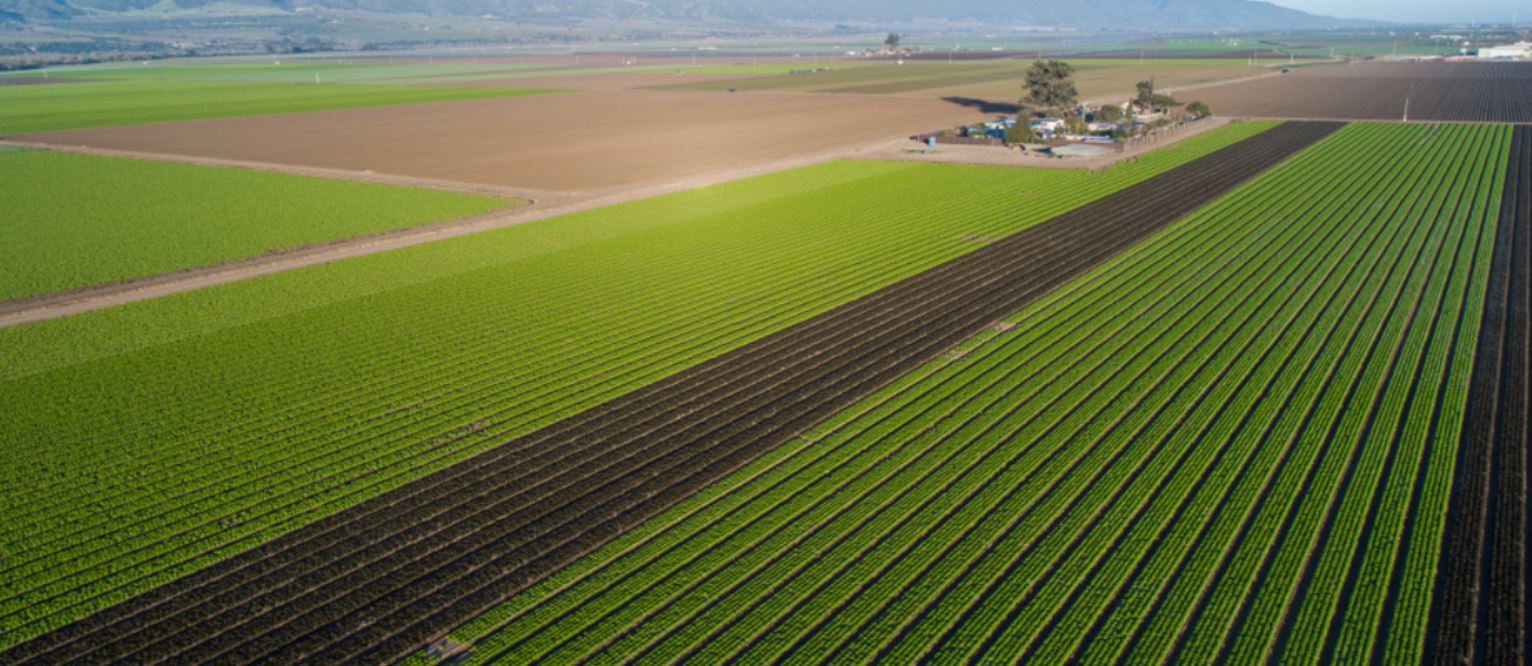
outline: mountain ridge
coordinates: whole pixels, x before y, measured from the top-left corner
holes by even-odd
[[[809,0],[217,0],[222,5],[241,5],[294,12],[301,10],[365,11],[387,14],[420,14],[440,16],[492,16],[511,19],[538,17],[703,20],[720,20],[760,23],[787,21],[814,21],[893,25],[923,20],[976,22],[1015,27],[1062,27],[1166,29],[1298,29],[1352,27],[1376,23],[1320,16],[1258,0],[1080,0],[1070,3],[1052,3],[1029,0],[845,0],[828,3]],[[85,15],[141,10],[159,4],[163,0],[0,0],[0,16],[16,16],[35,21],[57,21]],[[189,10],[207,6],[215,0],[171,0],[175,5]]]

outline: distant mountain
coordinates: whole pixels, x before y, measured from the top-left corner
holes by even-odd
[[[803,20],[892,25],[921,20],[959,21],[1021,27],[1139,28],[1150,30],[1183,29],[1304,29],[1357,26],[1361,22],[1320,16],[1255,0],[1074,0],[1066,3],[1035,0],[234,0],[218,0],[225,4],[241,4],[292,11],[302,8],[365,11],[394,14],[518,17],[681,19],[717,19],[750,22]],[[0,0],[0,15],[15,15],[34,20],[58,20],[89,13],[111,13],[155,6],[167,0]],[[209,4],[215,0],[168,0],[189,10]]]
[[[65,0],[0,0],[0,17],[12,20],[51,20],[66,19],[81,13],[80,9],[72,6]]]

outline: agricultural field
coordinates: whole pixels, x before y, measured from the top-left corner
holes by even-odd
[[[597,190],[650,182],[672,182],[686,177],[836,151],[984,117],[975,109],[936,99],[893,99],[849,96],[747,95],[645,91],[601,91],[200,121],[143,126],[37,133],[24,138],[47,143],[391,174],[561,192]],[[25,86],[63,89],[71,86]]]
[[[663,21],[515,25],[519,42],[453,44],[510,23],[489,17],[376,22],[284,15],[282,50],[313,34],[388,33],[424,48],[103,63],[5,74],[0,90],[0,452],[0,663],[442,664],[711,663],[1526,663],[1532,327],[1532,64],[1337,60],[1441,48],[1427,37],[1353,31],[1213,34],[1164,39],[1106,32],[977,35],[943,55],[940,32],[909,40],[932,50],[893,57],[843,57],[842,30],[763,40],[710,21],[693,34]],[[916,145],[901,138],[1014,109],[1033,44],[1067,50],[1081,100],[1121,102],[1141,79],[1223,117],[1092,158],[1057,159],[991,146]],[[160,32],[165,2],[115,26]],[[250,39],[233,15],[207,20],[218,39]],[[594,31],[622,29],[633,39],[587,43]],[[1491,27],[1471,39],[1491,43],[1513,33]]]
[[[1480,319],[1494,252],[1510,129],[1502,126],[1350,126],[955,349],[555,573],[450,635],[473,646],[469,663],[808,661],[911,663],[996,657],[1041,663],[1251,662],[1273,657],[1292,663],[1425,662],[1425,637]]]
[[[1528,327],[1532,311],[1532,216],[1532,128],[1521,126],[1515,130],[1484,312],[1469,395],[1469,408],[1460,440],[1448,532],[1441,555],[1444,565],[1435,614],[1433,660],[1439,663],[1477,661],[1506,665],[1525,661],[1527,622],[1531,602],[1526,595],[1528,521],[1527,485],[1532,385],[1532,327]]]
[[[211,60],[193,59],[136,63],[108,63],[18,72],[9,76],[13,80],[145,80],[307,84],[317,82],[380,85],[452,85],[509,79],[522,80],[554,77],[575,80],[588,76],[653,74],[711,76],[779,75],[809,66],[818,60],[770,58],[766,62],[716,58],[686,58],[662,55],[629,58],[630,65],[618,56],[556,57],[495,56],[443,59],[402,56],[323,59],[316,57]],[[872,64],[868,62],[826,59],[825,64],[840,68],[854,68]]]
[[[423,79],[500,76],[547,69],[554,65],[513,62],[433,62],[401,59],[399,63],[335,59],[331,61],[308,59],[293,60],[274,57],[258,61],[245,59],[221,61],[187,60],[138,63],[111,63],[53,68],[15,73],[15,78],[80,80],[144,80],[307,84],[317,82],[328,83],[374,84],[427,83]]]
[[[1152,46],[1166,51],[1185,54],[1249,52],[1255,50],[1280,54],[1285,58],[1289,54],[1301,57],[1445,55],[1456,54],[1455,44],[1415,34],[1386,32],[1355,32],[1318,31],[1244,35],[1233,37],[1168,39]]]
[[[900,64],[885,60],[869,66],[846,69],[839,62],[827,63],[828,71],[809,74],[790,74],[675,84],[665,89],[702,90],[785,91],[872,95],[896,95],[972,97],[997,102],[1013,102],[1022,95],[1025,71],[1034,62],[1030,58],[944,62],[932,55],[932,59],[911,60]],[[1153,77],[1161,87],[1192,85],[1253,76],[1270,70],[1251,66],[1242,59],[1147,59],[1070,59],[1076,70],[1075,82],[1083,100],[1130,94],[1136,82]]]
[[[408,654],[427,637],[493,602],[508,579],[512,586],[576,552],[677,500],[989,324],[995,317],[1025,303],[1334,129],[1325,125],[1287,125],[1106,196],[1038,227],[1030,227],[945,264],[696,366],[382,496],[93,618],[112,618],[107,635],[136,632],[120,641],[89,639],[96,658],[111,660],[152,658],[331,663],[384,660]],[[1137,211],[1146,196],[1151,211],[1124,225],[1116,220]],[[410,529],[425,519],[441,529]],[[279,602],[288,613],[261,612]]]
[[[126,79],[103,81],[88,80],[56,85],[21,85],[0,87],[0,135],[90,127],[100,127],[312,111],[510,97],[556,92],[546,89],[361,85],[290,84],[183,80]]]
[[[1248,137],[1263,137],[1272,123],[1238,123],[1098,172],[842,161],[550,219],[0,331],[0,443],[12,463],[0,471],[3,487],[23,489],[0,498],[0,638],[11,646],[480,453],[913,275]],[[1018,193],[1004,198],[980,196],[996,190]]]
[[[294,247],[422,225],[485,213],[512,204],[503,198],[243,170],[45,151],[0,151],[0,182],[6,182],[5,221],[0,227],[0,301],[115,282],[237,260]]]
[[[1304,68],[1285,75],[1200,89],[1195,94],[1222,115],[1237,117],[1359,119],[1525,123],[1532,122],[1532,63],[1468,63],[1422,62],[1418,63],[1370,63]]]

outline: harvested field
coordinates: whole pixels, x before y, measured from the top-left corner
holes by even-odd
[[[350,662],[380,663],[410,655],[424,643],[751,460],[1157,230],[1336,129],[1330,124],[1289,124],[1261,134],[892,285],[417,481],[7,652],[6,660],[50,662],[69,655],[93,661],[174,657],[178,660]],[[282,603],[282,613],[268,613],[272,603]]]
[[[70,145],[362,171],[559,191],[585,191],[650,181],[664,181],[707,171],[772,161],[920,131],[979,117],[972,109],[934,99],[883,99],[852,97],[608,91],[213,120],[113,129],[109,128],[30,134],[25,139]]]
[[[1529,612],[1527,539],[1529,514],[1527,500],[1530,395],[1532,391],[1529,322],[1532,306],[1532,156],[1532,127],[1517,127],[1514,136],[1479,341],[1469,391],[1468,412],[1459,447],[1448,532],[1443,540],[1443,575],[1438,579],[1433,625],[1433,663],[1526,664],[1528,657],[1527,617]]]
[[[1142,65],[1133,62],[1117,62],[1107,66],[1098,66],[1095,60],[1070,61],[1080,67],[1073,78],[1081,99],[1098,102],[1112,100],[1119,103],[1131,96],[1136,82],[1153,78],[1160,90],[1175,94],[1175,89],[1269,74],[1272,70],[1261,67],[1252,67],[1236,61],[1152,60]],[[938,96],[969,97],[993,101],[1014,102],[1022,95],[1023,79],[1019,77],[971,84],[936,87],[923,92]],[[1187,92],[1181,101],[1187,102],[1200,97],[1200,93]]]
[[[932,62],[928,60],[897,65],[886,60],[862,67],[846,68],[837,63],[829,63],[830,71],[806,74],[788,74],[703,82],[685,81],[666,88],[688,90],[720,90],[732,87],[748,91],[782,91],[848,94],[947,97],[973,97],[1001,103],[1014,103],[1022,94],[1025,72],[1033,62],[1026,60]],[[1082,99],[1131,94],[1136,82],[1153,77],[1163,87],[1191,85],[1239,78],[1271,71],[1246,65],[1243,60],[1205,59],[1144,60],[1068,59],[1076,68],[1074,79]]]
[[[570,74],[533,77],[509,77],[455,80],[448,85],[455,87],[544,87],[575,90],[604,91],[656,87],[681,83],[696,83],[737,78],[732,74],[702,74],[677,70],[686,73],[664,72]]]
[[[1232,117],[1402,120],[1423,121],[1488,122],[1532,123],[1532,63],[1469,63],[1425,62],[1417,63],[1372,63],[1304,68],[1282,76],[1201,89],[1194,94],[1218,114]]]

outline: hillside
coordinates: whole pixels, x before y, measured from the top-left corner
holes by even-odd
[[[717,19],[751,22],[798,20],[897,24],[920,20],[965,21],[1017,27],[1121,27],[1184,30],[1202,28],[1297,29],[1342,27],[1358,23],[1325,17],[1252,0],[1084,0],[1064,4],[1029,1],[937,0],[847,0],[831,3],[802,0],[651,0],[643,3],[626,0],[369,0],[220,0],[220,5],[239,4],[290,10],[302,8],[369,11],[378,13],[508,17],[554,16],[570,18]],[[30,20],[57,20],[86,14],[128,11],[158,4],[160,0],[0,0],[0,14],[18,15]],[[210,4],[213,0],[174,0],[177,5],[190,9]]]

